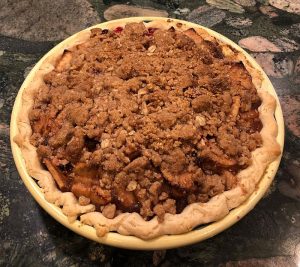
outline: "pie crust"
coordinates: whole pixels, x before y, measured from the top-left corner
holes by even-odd
[[[259,117],[262,123],[263,127],[260,133],[264,144],[252,152],[252,164],[237,174],[238,183],[236,187],[213,197],[206,203],[194,203],[189,205],[179,214],[166,214],[163,222],[158,222],[157,216],[147,222],[137,213],[123,213],[112,219],[105,218],[100,212],[95,212],[95,206],[91,204],[83,206],[80,205],[76,197],[70,192],[61,192],[57,187],[55,182],[50,173],[43,168],[38,158],[36,148],[29,141],[32,131],[29,119],[29,112],[33,105],[35,92],[43,82],[43,76],[54,69],[56,62],[62,55],[63,51],[83,42],[89,38],[91,32],[86,30],[77,34],[70,45],[62,47],[56,54],[45,59],[41,66],[36,72],[34,78],[28,87],[23,91],[21,108],[17,118],[18,134],[13,138],[21,150],[29,175],[36,179],[38,184],[42,188],[46,200],[62,208],[62,212],[68,217],[70,222],[75,221],[79,215],[82,223],[95,227],[99,237],[112,230],[123,235],[132,235],[144,239],[149,239],[168,234],[180,234],[188,232],[197,226],[219,220],[227,215],[230,210],[240,205],[252,194],[263,175],[268,165],[280,155],[281,151],[280,147],[276,140],[278,127],[274,115],[276,107],[276,100],[262,86],[262,74],[251,65],[243,54],[235,49],[211,36],[204,29],[194,28],[189,35],[196,43],[199,37],[209,40],[217,41],[220,45],[225,56],[237,61],[242,61],[252,78],[253,83],[262,102],[259,108]],[[177,31],[184,31],[191,28],[184,24],[169,20],[155,20],[144,24],[148,28],[168,29],[173,26]],[[117,24],[123,27],[125,23]]]

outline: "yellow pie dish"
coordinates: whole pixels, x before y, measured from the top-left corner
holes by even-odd
[[[211,237],[226,229],[238,221],[248,213],[258,202],[265,194],[273,180],[279,165],[281,156],[270,164],[253,192],[248,199],[236,208],[232,209],[223,219],[203,226],[200,226],[187,233],[175,235],[166,235],[148,240],[144,240],[136,237],[123,235],[112,232],[108,233],[103,237],[97,237],[95,228],[81,223],[80,221],[70,222],[60,208],[44,199],[44,194],[34,179],[28,173],[21,150],[14,140],[14,138],[18,133],[17,117],[20,111],[23,90],[28,87],[30,83],[46,58],[50,57],[60,51],[74,43],[74,40],[78,40],[78,36],[89,32],[89,30],[96,27],[101,28],[113,28],[125,23],[146,21],[165,20],[171,20],[166,18],[146,17],[137,17],[117,20],[103,23],[89,28],[77,33],[63,41],[47,53],[35,66],[25,80],[20,89],[15,102],[11,118],[10,133],[13,156],[20,175],[25,185],[36,200],[50,215],[62,224],[78,234],[97,242],[113,246],[131,249],[149,250],[156,249],[167,249],[187,245],[201,241]],[[227,38],[211,30],[196,24],[180,20],[170,19],[174,22],[181,23],[187,27],[204,29],[212,36],[229,45],[244,55],[251,66],[260,72],[262,76],[262,87],[276,99],[277,104],[275,112],[275,116],[278,128],[277,141],[280,146],[282,152],[284,140],[284,125],[282,112],[278,98],[274,89],[269,79],[257,63],[246,52],[233,42]]]

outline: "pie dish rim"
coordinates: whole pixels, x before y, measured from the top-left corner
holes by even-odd
[[[20,149],[13,139],[17,132],[17,121],[16,123],[17,114],[20,108],[21,94],[44,60],[56,51],[60,49],[76,35],[82,32],[86,32],[93,28],[97,27],[104,28],[108,25],[113,25],[118,26],[119,23],[128,23],[138,21],[169,20],[169,18],[151,17],[134,17],[106,22],[93,26],[73,35],[60,43],[48,52],[35,66],[25,80],[20,89],[13,108],[10,131],[11,143],[14,159],[18,170],[25,185],[36,200],[51,216],[64,225],[75,232],[88,238],[101,243],[125,248],[138,249],[155,249],[172,248],[195,243],[213,236],[229,227],[248,213],[264,195],[271,183],[279,166],[281,155],[274,161],[269,166],[263,177],[257,185],[255,190],[247,200],[232,210],[222,219],[205,226],[201,226],[187,233],[176,235],[166,235],[149,240],[144,240],[136,237],[123,235],[110,232],[101,238],[96,235],[95,228],[83,224],[78,221],[70,223],[60,208],[44,199],[44,194],[33,178],[30,177],[26,168]],[[277,104],[275,113],[275,117],[277,121],[278,129],[277,141],[280,146],[282,152],[284,139],[284,126],[282,113],[279,101],[275,91],[270,81],[266,75],[258,65],[244,50],[227,38],[205,27],[192,23],[181,20],[171,19],[172,21],[182,23],[192,28],[201,28],[207,31],[211,35],[224,42],[241,52],[247,59],[253,67],[261,72],[264,81],[267,86],[267,91],[275,97]]]

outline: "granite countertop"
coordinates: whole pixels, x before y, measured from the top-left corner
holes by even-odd
[[[0,266],[174,266],[300,266],[300,260],[300,94],[300,0],[206,0],[194,1],[172,0],[113,1],[107,0],[64,0],[24,1],[2,0],[0,6],[0,180]],[[43,55],[60,41],[74,33],[89,26],[105,21],[129,16],[160,16],[184,19],[209,27],[237,42],[253,55],[268,75],[275,87],[283,108],[286,126],[285,148],[280,168],[268,193],[248,215],[229,229],[211,239],[186,247],[164,251],[133,251],[105,246],[88,240],[70,231],[51,218],[33,199],[21,181],[13,161],[9,140],[9,128],[10,116],[15,97],[23,80],[34,65]]]

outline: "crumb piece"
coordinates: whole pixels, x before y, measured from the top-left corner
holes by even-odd
[[[116,205],[114,204],[109,204],[107,205],[103,208],[102,213],[105,217],[109,219],[113,219],[115,217],[116,209]]]
[[[84,196],[81,196],[77,199],[79,200],[79,204],[85,206],[89,204],[90,204],[90,199]]]
[[[103,237],[109,232],[109,228],[106,226],[97,225],[95,226],[96,230],[96,233],[98,237]]]

